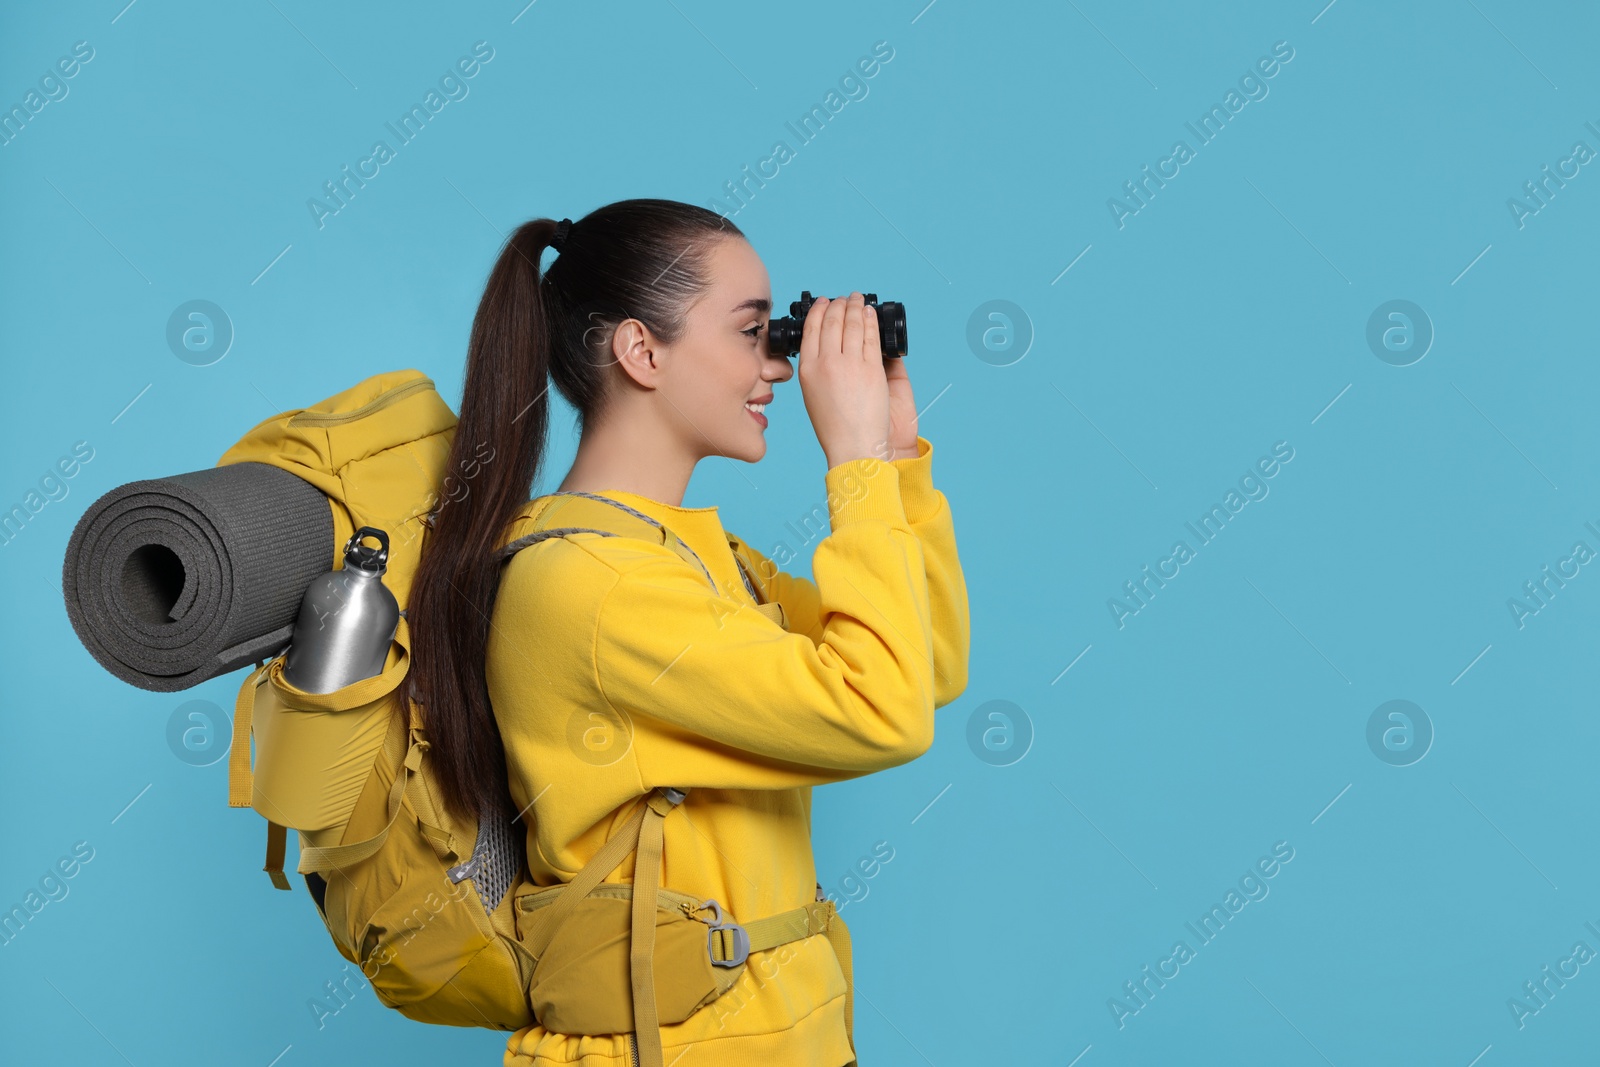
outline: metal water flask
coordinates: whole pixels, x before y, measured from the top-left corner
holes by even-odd
[[[344,548],[344,566],[311,581],[304,595],[282,672],[286,682],[303,692],[325,694],[382,672],[401,612],[396,599],[383,583],[390,541],[385,530],[364,526],[356,530]],[[361,542],[368,538],[377,540],[381,547],[372,549]]]

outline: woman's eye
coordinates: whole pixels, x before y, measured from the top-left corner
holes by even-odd
[[[757,340],[759,337],[759,333],[763,327],[760,323],[750,329],[741,332],[746,335],[751,336],[752,340]]]

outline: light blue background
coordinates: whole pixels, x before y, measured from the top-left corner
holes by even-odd
[[[116,1],[15,7],[0,15],[0,103],[9,108],[79,39],[96,55],[0,154],[0,343],[6,374],[0,505],[11,506],[79,439],[95,457],[0,553],[6,686],[2,904],[8,908],[81,839],[96,855],[0,954],[0,992],[10,1061],[282,1064],[498,1062],[505,1035],[416,1025],[364,994],[319,1030],[307,1003],[343,965],[304,891],[277,893],[261,872],[263,820],[226,805],[225,761],[196,769],[167,749],[167,717],[191,698],[230,708],[238,674],[167,696],[114,681],[75,640],[58,586],[72,525],[97,496],[127,481],[207,467],[251,424],[390,368],[420,367],[456,402],[471,315],[502,237],[527,218],[572,216],[635,195],[710,202],[882,39],[895,57],[735,218],[767,262],[777,302],[859,288],[908,305],[912,379],[958,531],[974,627],[970,683],[920,761],[815,795],[817,875],[831,889],[880,840],[896,853],[844,912],[856,940],[856,1034],[863,1064],[1593,1064],[1600,966],[1591,962],[1519,1030],[1506,1003],[1600,924],[1600,864],[1593,845],[1600,572],[1591,563],[1519,630],[1506,602],[1580,540],[1600,551],[1594,326],[1600,174],[1589,164],[1520,229],[1506,203],[1600,124],[1592,5],[1478,0],[1421,3],[981,4],[488,3],[339,6],[284,0],[227,5]],[[763,463],[705,462],[685,502],[721,505],[726,525],[764,549],[822,500],[824,464],[794,382],[778,389]],[[321,230],[305,205],[480,39],[495,58]],[[1119,630],[1106,604],[1281,440],[1295,455],[1220,535]],[[1279,40],[1295,57],[1120,230],[1106,202],[1157,160]],[[196,368],[167,349],[167,317],[192,298],[221,304],[237,332],[225,359]],[[1417,302],[1437,331],[1425,359],[1397,368],[1367,348],[1367,317],[1392,298]],[[1421,762],[1391,767],[1367,747],[1367,718],[1388,699],[1414,700],[1437,732]],[[1186,930],[1279,840],[1296,850],[1269,888],[1203,948]],[[968,722],[992,699],[1020,706],[1034,734],[1020,762],[993,767],[968,745]],[[969,318],[991,299],[1020,305],[1034,336],[1025,357],[969,348]],[[1106,1002],[1183,937],[1197,956],[1120,1030]],[[564,474],[576,441],[563,405],[540,492]]]

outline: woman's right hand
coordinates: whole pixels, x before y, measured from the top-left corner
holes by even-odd
[[[863,294],[853,291],[848,298],[832,300],[821,296],[814,301],[803,324],[798,375],[804,402],[830,469],[850,460],[870,457],[883,458],[888,454],[890,426],[888,386],[875,308],[865,305]]]

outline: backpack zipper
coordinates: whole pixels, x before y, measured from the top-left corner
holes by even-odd
[[[630,1050],[630,1054],[633,1067],[639,1067],[639,1053],[636,1039],[636,1035],[630,1033],[625,1036]]]
[[[434,382],[425,376],[388,390],[352,411],[337,413],[302,411],[290,418],[290,425],[312,425],[325,426],[341,424],[363,418],[417,391],[433,388]]]

